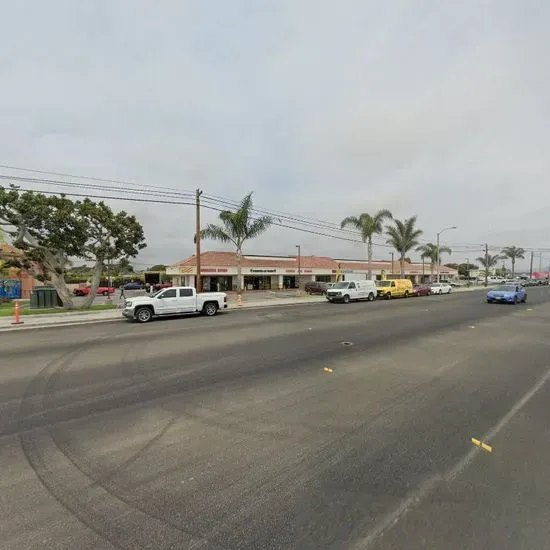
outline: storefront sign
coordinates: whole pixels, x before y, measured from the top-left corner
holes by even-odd
[[[255,269],[251,268],[250,271],[252,273],[275,273],[277,272],[276,268],[266,269]]]
[[[219,273],[227,273],[228,271],[228,269],[226,268],[218,268],[217,271]]]
[[[284,272],[287,273],[295,273],[295,270],[288,270],[288,269]]]

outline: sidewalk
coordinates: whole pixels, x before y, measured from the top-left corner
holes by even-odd
[[[0,317],[0,332],[37,328],[70,326],[78,324],[86,324],[108,322],[125,321],[121,313],[121,309],[116,310],[81,312],[72,312],[51,314],[29,315],[21,316],[22,324],[16,326],[12,325],[13,317]],[[326,301],[324,296],[297,295],[293,297],[263,299],[246,301],[246,294],[240,307],[236,301],[236,295],[229,295],[228,300],[228,310],[238,310],[256,308],[264,308],[282,306],[295,306],[322,303]],[[454,288],[453,293],[482,290],[484,287]]]

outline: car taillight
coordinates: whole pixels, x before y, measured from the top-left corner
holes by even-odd
[[[227,301],[227,296],[224,296],[224,303],[228,302]]]

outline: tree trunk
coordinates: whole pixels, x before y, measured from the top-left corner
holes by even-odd
[[[72,310],[75,308],[72,295],[64,279],[64,273],[60,274],[56,273],[55,271],[51,271],[50,276],[50,280],[57,292],[63,304],[64,309],[68,310]]]
[[[94,300],[97,295],[97,290],[100,282],[103,269],[103,261],[97,259],[93,269],[91,283],[90,291],[85,300],[82,308],[90,308]]]
[[[34,265],[39,267],[43,275],[48,275],[50,281],[56,289],[58,295],[62,302],[65,309],[70,310],[74,309],[74,305],[71,293],[64,279],[66,268],[70,263],[67,257],[61,252],[54,253],[49,250],[42,247],[37,239],[31,235],[24,225],[17,227],[17,234],[14,244],[21,243],[28,244],[33,250],[39,254],[40,259],[32,259]]]
[[[406,256],[402,255],[400,257],[400,276],[403,280],[404,276],[404,269],[405,257]]]
[[[430,282],[433,283],[434,281],[434,263],[435,262],[431,261],[430,266]]]
[[[368,240],[367,250],[368,268],[368,275],[367,273],[368,280],[372,280],[372,270],[371,265],[372,261],[373,251],[372,237],[369,237]]]
[[[512,272],[512,278],[514,278],[515,274],[515,258],[511,258]]]
[[[242,295],[243,286],[242,273],[241,260],[242,254],[240,249],[238,249],[237,252],[237,275],[238,283],[237,281],[238,291],[238,295]]]

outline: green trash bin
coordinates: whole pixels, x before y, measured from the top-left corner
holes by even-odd
[[[55,288],[48,286],[41,286],[39,287],[35,287],[31,295],[31,308],[42,309],[50,309],[62,306],[62,302],[58,296]]]

